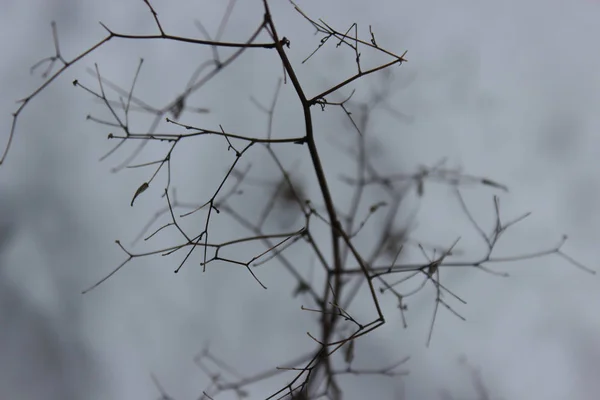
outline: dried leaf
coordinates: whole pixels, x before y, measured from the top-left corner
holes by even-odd
[[[387,203],[383,201],[377,203],[372,205],[369,210],[369,211],[371,214],[375,212],[381,207],[387,206]]]
[[[422,197],[424,193],[424,184],[423,179],[418,179],[417,182],[417,193],[419,197]]]
[[[185,98],[182,94],[176,101],[169,110],[173,116],[174,120],[178,120],[185,107]]]
[[[350,340],[348,344],[345,349],[345,360],[347,364],[353,363],[352,362],[354,358],[354,340]]]
[[[133,206],[133,204],[136,198],[142,193],[146,190],[148,189],[149,185],[147,182],[144,182],[137,190],[135,193],[131,202],[131,206]]]
[[[506,186],[486,178],[483,178],[481,181],[482,184],[485,185],[491,186],[505,191],[508,192],[508,188]]]
[[[439,267],[440,263],[440,261],[435,261],[430,264],[428,270],[428,275],[431,277],[436,273]]]
[[[310,290],[310,286],[303,282],[299,282],[298,286],[295,289],[293,293],[293,297],[297,297],[299,295],[307,292]]]

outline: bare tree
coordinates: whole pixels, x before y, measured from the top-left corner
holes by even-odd
[[[467,267],[504,277],[508,273],[492,270],[494,264],[550,255],[558,256],[589,273],[594,273],[560,250],[566,238],[555,246],[521,255],[496,255],[494,249],[505,232],[529,214],[508,220],[502,219],[499,196],[493,195],[494,226],[485,228],[472,216],[459,188],[465,185],[477,185],[506,193],[507,187],[488,178],[471,175],[447,166],[445,160],[410,173],[389,172],[394,163],[377,151],[369,125],[375,110],[383,110],[399,122],[411,119],[390,105],[391,80],[407,60],[405,50],[383,48],[371,26],[363,37],[357,24],[341,29],[308,15],[291,2],[299,19],[305,21],[318,37],[313,53],[307,54],[302,64],[327,47],[337,47],[349,52],[355,60],[351,76],[335,76],[336,82],[320,92],[309,94],[290,55],[292,50],[289,36],[270,8],[270,2],[262,0],[263,16],[253,33],[243,41],[222,40],[236,2],[230,0],[214,35],[199,20],[195,23],[203,38],[172,35],[149,0],[142,0],[155,24],[155,32],[147,34],[120,33],[103,24],[106,36],[70,60],[62,56],[57,25],[51,24],[56,53],[38,62],[32,69],[46,68],[41,75],[46,80],[22,101],[14,115],[11,131],[0,164],[5,163],[21,113],[36,96],[76,64],[112,41],[158,41],[210,48],[212,56],[200,63],[180,93],[159,107],[135,95],[144,62],[140,60],[129,88],[121,87],[102,74],[100,65],[93,65],[94,83],[75,79],[72,84],[103,105],[108,113],[107,118],[90,115],[86,118],[109,129],[108,139],[117,143],[102,159],[113,156],[132,142],[135,146],[115,169],[143,168],[149,177],[132,191],[132,208],[149,188],[159,187],[166,205],[152,216],[135,241],[156,242],[163,231],[177,234],[175,243],[158,245],[147,251],[136,251],[116,240],[125,255],[122,263],[82,293],[89,293],[134,259],[163,254],[181,258],[172,264],[176,273],[196,259],[203,270],[227,264],[239,267],[258,287],[268,289],[261,276],[263,265],[276,263],[286,270],[295,282],[290,294],[302,297],[306,313],[314,313],[318,328],[307,332],[315,346],[287,364],[242,374],[205,347],[193,360],[212,382],[200,398],[212,399],[228,391],[245,398],[251,385],[274,377],[281,381],[278,391],[259,394],[266,399],[289,399],[343,398],[342,376],[405,376],[408,357],[398,354],[398,362],[375,369],[362,368],[354,353],[360,338],[378,329],[390,318],[400,318],[406,328],[410,300],[425,288],[433,289],[433,311],[425,345],[432,341],[437,313],[443,311],[464,319],[458,308],[466,302],[440,279],[455,268]],[[194,106],[193,96],[235,63],[243,62],[242,54],[253,51],[272,52],[281,73],[272,87],[264,88],[270,99],[261,93],[249,99],[256,112],[264,114],[266,127],[261,134],[231,131],[223,123],[217,127],[200,126],[186,121],[189,114],[210,112],[212,108]],[[450,186],[465,217],[481,238],[484,249],[482,256],[464,260],[459,231],[452,243],[432,244],[411,237],[412,219],[403,212],[406,200],[417,201],[426,195],[425,185],[435,183]],[[209,196],[192,201],[182,201],[175,195],[178,173],[173,165],[177,151],[196,145],[209,137],[218,137],[226,166],[223,171],[211,164],[211,175],[218,178]],[[323,157],[323,130],[315,120],[315,111],[340,111],[345,121],[343,132],[327,136],[350,164],[327,169]],[[297,101],[296,114],[303,123],[300,135],[273,128],[281,95],[292,93]],[[355,100],[355,82],[377,76],[383,84],[362,100]],[[136,131],[133,112],[146,114],[151,120],[148,129]],[[306,171],[290,160],[290,154],[308,157]],[[135,163],[151,149],[162,154],[158,159]],[[382,307],[383,302],[395,302],[398,312],[387,316]],[[355,311],[357,305],[370,307],[371,314],[366,318]],[[233,224],[238,227],[225,238],[219,228]],[[153,378],[164,399],[170,398],[157,379]],[[409,247],[420,256],[420,261],[410,257]],[[295,248],[301,248],[301,256],[289,256]],[[257,199],[258,209],[248,205]]]

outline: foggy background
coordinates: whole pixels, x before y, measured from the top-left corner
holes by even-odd
[[[282,365],[311,343],[305,332],[313,328],[311,316],[299,310],[301,299],[289,299],[293,287],[280,267],[264,268],[258,274],[269,290],[261,290],[246,272],[227,267],[201,270],[196,259],[186,264],[179,275],[172,273],[180,259],[157,256],[135,260],[87,296],[80,293],[123,261],[125,255],[113,242],[119,238],[127,247],[156,211],[163,207],[164,176],[130,207],[131,195],[148,176],[148,169],[126,170],[114,175],[109,171],[130,154],[132,147],[101,163],[97,160],[115,144],[105,139],[109,129],[85,120],[86,115],[107,116],[102,106],[70,83],[75,79],[97,89],[97,81],[84,70],[98,62],[102,75],[129,88],[140,56],[146,59],[135,94],[159,107],[177,95],[197,65],[211,55],[209,49],[159,42],[113,41],[71,69],[32,102],[23,113],[6,162],[0,169],[0,398],[29,399],[152,399],[161,396],[151,379],[153,373],[171,397],[178,399],[197,399],[209,381],[193,363],[193,357],[205,346],[247,376],[255,370]],[[507,185],[511,193],[501,195],[501,212],[508,220],[530,210],[534,215],[508,232],[497,251],[502,256],[554,247],[564,232],[570,236],[563,250],[587,266],[597,268],[600,231],[598,158],[600,153],[600,56],[596,48],[600,31],[600,3],[596,1],[354,1],[297,1],[303,10],[342,31],[356,21],[365,39],[372,24],[379,45],[400,54],[407,49],[408,64],[395,68],[390,103],[405,119],[378,110],[370,127],[390,170],[409,172],[421,164],[430,166],[447,156],[448,164]],[[464,323],[440,309],[431,348],[424,347],[434,302],[430,296],[410,305],[408,330],[401,329],[400,316],[389,306],[386,325],[357,344],[357,360],[383,366],[410,354],[409,377],[385,379],[362,377],[348,383],[347,398],[397,398],[403,390],[407,399],[438,399],[444,390],[458,399],[476,399],[469,370],[457,362],[462,357],[480,371],[493,399],[596,399],[600,394],[597,372],[600,368],[600,281],[555,256],[496,266],[497,270],[510,272],[510,278],[500,278],[469,269],[443,271],[443,281],[469,303],[457,310],[468,319]],[[29,67],[54,52],[49,21],[56,20],[63,56],[68,60],[106,35],[98,20],[118,32],[155,34],[155,24],[143,1],[1,0],[1,149],[6,143],[15,101],[29,94],[41,82],[40,71],[30,76]],[[188,114],[187,123],[263,133],[267,120],[249,101],[251,95],[269,104],[281,69],[273,51],[249,51],[213,83],[191,98],[189,105],[210,108],[210,114]],[[353,54],[327,46],[307,65],[300,64],[321,39],[287,2],[272,5],[279,34],[292,40],[289,52],[308,93],[314,94],[354,72]],[[486,250],[445,187],[427,184],[416,222],[415,238],[445,246],[461,235],[460,247],[475,256]],[[205,201],[232,159],[218,139],[200,139],[176,157],[177,190],[183,200]],[[213,33],[227,2],[155,0],[153,4],[167,33],[199,36],[192,20],[199,19]],[[261,1],[238,3],[223,40],[244,41],[262,18]],[[290,85],[286,85],[276,112],[275,129],[301,135],[302,125]],[[492,189],[473,188],[462,192],[476,219],[489,227],[493,218]],[[338,110],[331,108],[326,117],[314,109],[317,136],[348,128]],[[322,158],[332,169],[348,161],[324,138]],[[356,86],[362,99],[385,81],[373,75]],[[253,387],[251,398],[271,393],[274,385]],[[147,116],[134,121],[139,132],[149,125]],[[294,147],[290,159],[308,166]],[[137,161],[151,161],[160,154],[151,152]]]

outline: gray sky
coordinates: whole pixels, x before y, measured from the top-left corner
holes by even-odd
[[[148,174],[140,169],[109,173],[129,152],[124,152],[99,164],[98,160],[110,147],[106,128],[84,120],[87,114],[106,116],[104,110],[82,91],[69,84],[76,78],[92,87],[95,81],[84,69],[98,63],[104,76],[129,86],[140,56],[145,58],[138,94],[145,99],[172,98],[209,50],[156,42],[135,46],[115,42],[83,61],[39,96],[23,114],[7,162],[0,170],[0,232],[7,231],[10,238],[0,250],[0,398],[155,398],[159,395],[150,378],[152,372],[175,399],[195,399],[208,382],[191,359],[205,344],[242,372],[278,365],[296,354],[291,347],[312,345],[305,332],[312,327],[310,316],[300,311],[301,298],[289,300],[289,279],[275,267],[259,272],[269,290],[263,292],[246,273],[220,267],[202,273],[197,262],[187,264],[179,275],[172,274],[180,259],[159,257],[136,260],[90,294],[79,293],[118,265],[124,256],[113,240],[130,243],[162,203],[159,184],[129,207],[131,195]],[[403,171],[447,157],[449,166],[461,166],[466,173],[489,177],[510,186],[510,193],[501,195],[501,212],[508,219],[533,210],[531,217],[508,233],[497,249],[500,256],[553,247],[564,232],[570,236],[563,250],[591,268],[596,268],[600,231],[598,159],[600,152],[600,60],[595,39],[600,36],[600,2],[591,0],[559,1],[350,1],[298,2],[305,11],[341,29],[356,21],[366,38],[371,24],[381,45],[398,53],[408,50],[408,64],[394,70],[392,106],[410,118],[401,121],[384,112],[376,112],[371,128],[387,165]],[[362,343],[365,360],[386,363],[411,355],[410,376],[404,383],[408,399],[436,398],[443,388],[459,398],[475,398],[467,369],[458,365],[461,355],[480,371],[494,399],[597,399],[600,389],[595,372],[600,368],[599,281],[554,256],[499,266],[497,270],[510,272],[510,278],[500,278],[469,269],[447,271],[441,279],[469,303],[457,309],[468,321],[462,322],[441,310],[430,349],[424,348],[433,306],[431,292],[412,303],[407,331],[402,329],[392,301],[384,301],[389,323]],[[39,75],[29,76],[29,66],[53,52],[50,21],[57,20],[62,54],[68,59],[103,36],[100,20],[116,31],[153,33],[153,22],[142,1],[3,0],[1,17],[1,146],[5,143],[15,100],[27,95],[40,81]],[[250,95],[269,102],[281,67],[267,50],[244,55],[239,64],[191,99],[195,106],[211,108],[211,113],[188,117],[192,123],[261,133],[267,121],[249,102]],[[292,40],[290,54],[309,93],[316,93],[352,70],[352,55],[328,47],[306,66],[299,63],[319,41],[284,1],[273,8],[280,33]],[[475,257],[486,250],[445,186],[426,185],[414,238],[446,245],[461,236],[460,247]],[[178,155],[178,192],[182,199],[204,199],[229,161],[219,141],[183,150]],[[198,18],[214,33],[223,7],[214,1],[153,1],[166,31],[196,35],[193,21]],[[337,110],[326,117],[315,112],[327,168],[343,168],[343,158],[327,141],[344,126]],[[247,1],[237,7],[226,40],[244,40],[262,16],[260,1]],[[348,398],[389,398],[400,389],[399,380],[369,381],[352,382]],[[468,189],[463,192],[473,214],[489,227],[493,221],[492,190]],[[302,126],[288,85],[275,121],[276,130],[300,134]],[[358,85],[358,96],[365,96],[382,82],[375,76]],[[306,159],[290,151],[289,161],[306,166]],[[265,387],[254,389],[252,398],[259,398]],[[143,129],[149,121],[141,117],[136,128]],[[144,160],[160,155],[153,147]],[[231,234],[226,226],[215,235]]]

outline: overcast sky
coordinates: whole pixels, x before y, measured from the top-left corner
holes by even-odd
[[[284,273],[273,267],[258,271],[269,289],[265,292],[246,274],[230,268],[213,268],[203,274],[196,261],[172,274],[180,259],[159,257],[136,260],[87,296],[80,293],[125,259],[114,239],[129,245],[163,203],[161,186],[152,187],[130,207],[131,194],[148,176],[148,170],[109,172],[130,154],[133,146],[104,161],[98,161],[113,145],[106,139],[109,129],[85,120],[86,115],[109,116],[87,93],[70,85],[74,78],[91,87],[98,82],[85,71],[96,63],[105,77],[128,87],[141,56],[146,60],[139,79],[139,96],[159,107],[175,95],[210,50],[158,42],[113,42],[80,63],[39,95],[23,113],[6,162],[0,169],[0,397],[26,399],[152,399],[160,396],[150,377],[152,373],[175,399],[196,399],[209,381],[193,364],[193,356],[206,345],[243,373],[281,364],[297,355],[293,348],[310,346],[311,316],[300,311],[301,298],[289,299],[293,287]],[[380,45],[398,53],[408,50],[406,65],[393,68],[392,82],[372,76],[357,86],[359,100],[383,85],[391,85],[390,106],[404,116],[377,110],[369,128],[384,166],[405,173],[422,164],[431,166],[446,156],[448,165],[507,184],[509,193],[469,187],[463,195],[475,217],[489,227],[494,218],[492,196],[499,193],[502,215],[510,219],[532,210],[532,216],[507,234],[497,251],[504,256],[551,248],[567,233],[570,237],[563,250],[590,268],[598,268],[600,229],[600,53],[596,50],[600,29],[600,2],[592,0],[424,1],[297,1],[306,12],[344,31],[355,20],[366,39],[371,24]],[[403,389],[408,399],[437,399],[444,390],[460,399],[476,399],[468,368],[459,364],[460,357],[479,370],[494,399],[597,399],[600,394],[597,372],[600,368],[600,281],[555,256],[496,266],[511,277],[502,278],[469,269],[443,272],[442,280],[469,303],[458,308],[466,323],[441,310],[430,348],[424,347],[434,304],[430,293],[411,304],[408,329],[404,331],[391,301],[387,306],[389,323],[362,343],[361,352],[370,365],[386,364],[410,355],[408,379],[351,381],[348,398],[395,398]],[[99,20],[118,32],[155,33],[155,25],[142,0],[2,0],[0,19],[1,46],[0,146],[5,147],[16,100],[25,97],[41,82],[39,71],[30,76],[29,67],[54,52],[49,21],[57,21],[61,50],[68,60],[104,36]],[[250,102],[250,96],[269,103],[281,71],[273,54],[262,49],[245,55],[228,71],[190,100],[193,106],[211,109],[209,114],[189,115],[189,122],[238,131],[264,132],[267,120]],[[327,47],[305,66],[301,62],[320,40],[287,2],[273,6],[279,33],[292,41],[289,53],[309,93],[317,93],[352,71],[353,54]],[[416,220],[415,239],[446,245],[461,237],[460,248],[475,257],[486,250],[446,187],[428,184]],[[217,140],[207,139],[208,144],[182,149],[176,166],[178,194],[185,200],[204,202],[232,157]],[[166,32],[196,36],[195,18],[214,33],[226,2],[154,0]],[[338,110],[314,117],[325,162],[333,177],[347,160],[334,146],[348,128]],[[223,40],[244,41],[262,18],[261,1],[246,0],[235,9]],[[290,85],[284,87],[274,126],[287,136],[302,134],[302,124]],[[309,166],[296,148],[289,151],[289,165]],[[255,387],[250,397],[260,399],[272,386]],[[139,161],[149,161],[161,154],[153,147]],[[312,174],[301,176],[309,192],[314,191]],[[136,128],[141,131],[150,121],[138,116]],[[238,228],[223,227],[216,235],[225,235]]]

